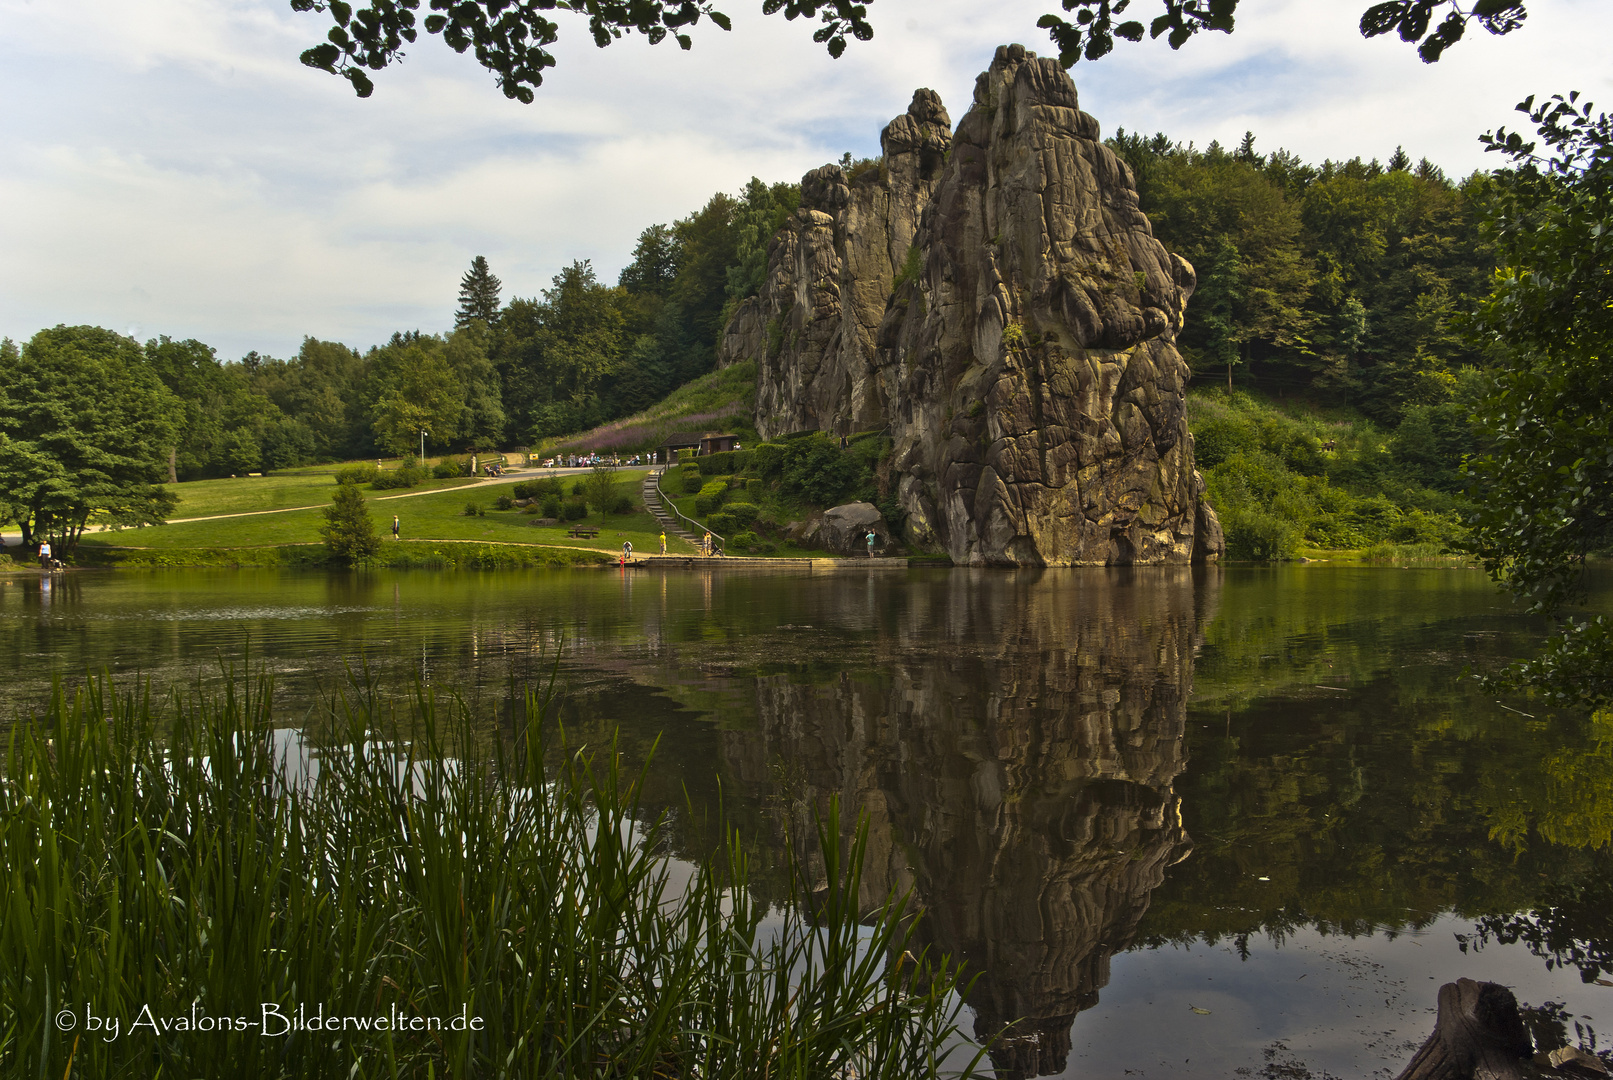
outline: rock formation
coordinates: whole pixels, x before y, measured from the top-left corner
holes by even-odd
[[[756,678],[757,725],[720,736],[726,771],[740,787],[768,797],[782,787],[793,810],[795,836],[812,835],[810,809],[838,793],[842,806],[869,816],[869,845],[861,901],[870,910],[895,891],[913,890],[923,943],[966,964],[978,978],[967,997],[979,1037],[1001,1036],[992,1057],[999,1078],[1047,1075],[1065,1069],[1076,1015],[1096,1004],[1114,953],[1127,948],[1168,866],[1190,852],[1172,784],[1185,766],[1185,726],[1197,629],[1208,620],[1216,584],[1185,569],[1158,569],[1127,577],[1016,576],[987,591],[959,574],[903,586],[913,592],[900,620],[882,626],[868,672],[846,667],[828,683],[772,674]]]
[[[719,354],[719,365],[751,357],[758,360],[757,430],[765,437],[811,428],[845,433],[883,425],[883,403],[872,380],[876,333],[886,312],[892,286],[913,243],[922,211],[940,174],[951,139],[949,118],[935,91],[919,89],[906,113],[892,121],[881,134],[882,160],[849,178],[838,165],[826,165],[803,176],[801,206],[770,243],[767,277],[760,295],[741,304],[725,331]]]
[[[851,178],[831,164],[804,176],[801,207],[773,241],[763,292],[740,307],[722,344],[723,361],[758,360],[757,429],[764,437],[809,428],[842,432],[887,428],[896,444],[894,462],[909,541],[942,549],[961,564],[1076,565],[1189,562],[1220,555],[1221,532],[1195,469],[1183,402],[1188,369],[1173,344],[1195,281],[1191,266],[1155,241],[1126,165],[1101,143],[1097,121],[1079,110],[1074,85],[1057,63],[1015,46],[1003,47],[977,82],[973,106],[951,135],[939,97],[925,89],[882,134],[883,162]]]

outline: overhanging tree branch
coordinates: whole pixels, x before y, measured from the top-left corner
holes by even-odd
[[[302,64],[345,77],[361,98],[373,94],[371,75],[402,59],[421,31],[439,36],[458,53],[473,51],[479,63],[493,74],[506,97],[529,103],[556,59],[548,48],[558,40],[559,26],[549,13],[565,12],[584,17],[595,45],[602,48],[625,36],[640,34],[654,44],[670,39],[686,50],[692,48],[691,30],[704,18],[726,31],[731,21],[708,0],[371,0],[362,7],[345,0],[289,0],[294,11],[328,14],[333,22],[325,42],[301,53]],[[1136,19],[1119,20],[1134,0],[1058,0],[1073,18],[1047,13],[1036,24],[1048,32],[1064,67],[1109,54],[1118,38],[1131,41],[1164,37],[1174,50],[1202,31],[1232,32],[1240,0],[1157,0],[1162,10],[1147,25]],[[1359,20],[1362,36],[1375,37],[1394,32],[1404,41],[1417,43],[1423,61],[1433,63],[1476,22],[1491,34],[1506,35],[1521,26],[1526,16],[1525,0],[1474,0],[1464,8],[1462,0],[1390,0],[1370,6]],[[812,37],[838,59],[851,39],[868,41],[874,34],[866,13],[871,0],[762,0],[762,12],[819,21]]]

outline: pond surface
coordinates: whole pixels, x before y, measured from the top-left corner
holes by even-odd
[[[1613,1030],[1613,723],[1485,697],[1465,674],[1529,652],[1542,634],[1474,570],[1318,567],[1007,572],[959,570],[397,573],[326,575],[246,571],[73,574],[48,584],[17,578],[0,587],[0,646],[12,676],[0,692],[5,717],[38,706],[56,677],[103,669],[165,685],[214,681],[229,662],[273,673],[288,722],[351,667],[403,688],[419,677],[493,711],[511,682],[538,678],[561,649],[570,735],[596,743],[618,732],[628,760],[642,763],[657,738],[646,801],[672,813],[680,850],[697,855],[719,841],[718,811],[755,841],[758,890],[783,895],[783,851],[833,795],[869,819],[866,901],[910,888],[926,913],[922,938],[979,973],[966,999],[979,1035],[1007,1032],[994,1056],[999,1076],[1392,1077],[1432,1028],[1437,986],[1460,975],[1511,984],[1543,1035],[1607,1051]]]

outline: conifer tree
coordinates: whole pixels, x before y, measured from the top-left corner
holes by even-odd
[[[351,566],[362,559],[373,556],[380,551],[380,540],[366,506],[366,502],[356,483],[349,480],[340,483],[331,505],[323,511],[327,523],[320,530],[332,560]]]
[[[501,308],[500,301],[501,281],[491,273],[486,258],[479,255],[473,259],[470,270],[463,276],[459,296],[460,305],[455,318],[455,328],[461,328],[473,320],[481,320],[490,327],[496,326]]]

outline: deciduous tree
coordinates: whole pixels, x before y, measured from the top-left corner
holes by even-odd
[[[177,500],[159,482],[166,476],[169,449],[176,441],[175,419],[183,408],[144,361],[140,343],[97,327],[59,327],[36,334],[20,351],[13,346],[0,364],[0,499],[6,516],[20,525],[26,547],[48,538],[59,552],[71,551],[90,522],[115,526],[158,524],[171,512]]]
[[[1497,176],[1499,192],[1492,224],[1503,266],[1475,321],[1477,332],[1504,357],[1481,416],[1494,438],[1493,449],[1471,464],[1482,491],[1474,525],[1474,549],[1497,580],[1540,612],[1557,614],[1582,594],[1585,557],[1613,545],[1613,119],[1572,95],[1536,105],[1532,98],[1519,105],[1538,129],[1538,142],[1503,129],[1485,138],[1488,146],[1509,156],[1516,167]],[[1613,703],[1613,625],[1602,615],[1592,619],[1569,617],[1540,658],[1513,671],[1514,681],[1536,687],[1556,701],[1606,706]]]

